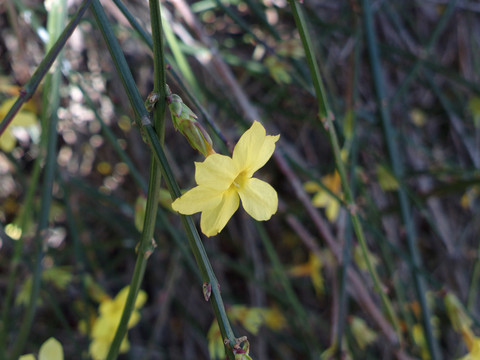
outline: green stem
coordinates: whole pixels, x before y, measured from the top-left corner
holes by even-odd
[[[169,47],[174,57],[176,63],[181,73],[187,82],[190,86],[196,96],[201,97],[202,93],[196,78],[190,66],[186,57],[182,51],[179,42],[174,33],[168,21],[163,21],[163,30]]]
[[[470,313],[474,311],[475,302],[477,297],[480,277],[480,242],[477,248],[477,254],[475,262],[473,268],[470,282],[467,297],[467,302],[466,307]]]
[[[373,24],[373,18],[371,6],[369,0],[362,0],[362,4],[365,29],[372,71],[378,106],[387,144],[388,151],[394,174],[396,178],[403,179],[404,172],[398,148],[394,138],[394,133],[387,105],[386,93],[384,89],[383,78],[381,74],[381,67],[376,36]],[[431,315],[426,300],[426,290],[424,279],[419,272],[414,270],[412,275],[415,288],[422,312],[422,321],[425,333],[425,336],[432,359],[441,359],[437,343],[434,337],[431,322]],[[417,247],[416,238],[416,231],[412,219],[408,197],[404,187],[400,186],[398,190],[398,195],[401,211],[402,218],[405,225],[408,248],[413,262],[414,268],[417,269],[421,267],[421,258]]]
[[[158,171],[156,162],[152,157],[150,167],[150,177],[147,201],[144,224],[140,242],[137,252],[137,257],[134,272],[130,284],[129,291],[120,322],[117,329],[106,359],[111,360],[116,359],[118,355],[121,343],[125,337],[128,330],[128,323],[135,306],[136,299],[144,276],[148,258],[154,250],[153,238],[155,227],[155,222],[158,205],[158,196],[161,176]]]
[[[294,0],[289,0],[290,6],[292,10],[296,25],[306,54],[306,58],[311,75],[316,96],[319,103],[318,116],[323,123],[333,116],[330,109],[319,70],[316,60],[313,48],[304,17],[302,11],[298,2]]]
[[[75,216],[71,206],[73,197],[71,195],[71,188],[65,184],[62,178],[60,176],[60,184],[64,192],[64,203],[68,230],[73,242],[73,249],[76,266],[76,273],[79,279],[81,295],[81,301],[86,304],[88,303],[87,289],[86,284],[87,264],[87,260],[79,235],[81,233],[77,225]],[[86,323],[86,335],[90,337],[91,329],[89,318],[89,312],[87,307],[84,307],[78,317]],[[83,351],[82,359],[86,359],[86,353]]]
[[[152,48],[153,44],[153,41],[151,35],[146,31],[145,31],[136,19],[131,13],[125,5],[119,0],[113,0],[113,1],[118,8],[126,18],[132,27],[138,34],[140,37],[149,48]]]
[[[202,281],[211,284],[212,294],[210,300],[220,328],[223,339],[228,339],[230,346],[235,345],[235,337],[227,317],[220,291],[219,284],[214,273],[205,250],[203,244],[192,219],[190,216],[180,215],[191,248],[202,276]],[[181,196],[180,190],[165,156],[165,154],[155,133],[150,123],[143,126],[146,133],[146,138],[151,148],[156,159],[161,165],[162,174],[173,199]],[[230,349],[232,347],[227,347],[227,355],[229,360],[234,360],[233,354]]]
[[[20,95],[16,101],[12,106],[0,124],[0,134],[1,136],[23,104],[29,100],[33,95],[40,83],[55,61],[66,42],[77,26],[90,4],[91,0],[85,0],[72,19],[54,44],[47,53],[29,81],[25,84],[20,92]]]
[[[306,344],[306,351],[308,352],[310,360],[318,358],[320,354],[318,345],[313,337],[312,338],[313,331],[311,327],[307,313],[296,295],[291,283],[289,280],[285,270],[265,229],[261,223],[255,222],[258,233],[272,266],[273,274],[276,280],[278,280],[282,286],[284,295],[289,306],[292,307],[296,317],[295,330],[303,334],[302,338]]]
[[[18,267],[20,263],[24,240],[23,236],[14,243],[13,255],[9,265],[7,290],[3,301],[2,318],[0,324],[0,358],[4,358],[7,356],[1,357],[2,351],[6,350],[7,336],[7,330],[10,312],[10,306],[12,302],[16,283],[16,278]],[[26,193],[25,200],[18,218],[14,223],[19,225],[23,235],[26,230],[29,218],[32,216],[33,202],[40,176],[44,159],[43,157],[37,157],[34,164],[30,184]]]
[[[41,195],[41,210],[34,242],[36,257],[35,255],[34,271],[29,301],[25,313],[22,323],[10,356],[10,360],[16,360],[22,352],[33,323],[36,311],[41,282],[42,266],[43,258],[46,252],[46,247],[44,242],[49,221],[49,217],[52,198],[52,192],[55,172],[56,168],[57,128],[58,117],[57,116],[57,111],[59,104],[59,91],[61,79],[61,75],[59,66],[57,66],[52,74],[47,75],[44,87],[42,105],[42,141],[41,146],[46,148],[46,152],[44,174]],[[47,52],[60,42],[53,43],[53,39],[58,37],[66,19],[66,0],[59,0],[51,3],[47,26],[51,41],[47,45]],[[61,57],[61,48],[58,48],[58,52],[56,55],[60,61]],[[60,36],[66,32],[64,31]]]
[[[467,79],[456,71],[443,65],[439,62],[431,59],[420,58],[416,55],[410,52],[394,46],[384,43],[380,43],[379,45],[381,52],[385,59],[389,60],[391,64],[401,70],[406,72],[410,70],[412,65],[419,61],[424,69],[427,69],[447,79],[455,85],[459,85],[468,89],[477,94],[480,94],[480,84],[471,79]]]
[[[135,306],[136,299],[145,273],[148,259],[154,249],[153,237],[155,228],[161,179],[161,173],[153,156],[150,165],[150,175],[145,216],[143,229],[138,251],[136,263],[123,313],[107,356],[107,360],[114,360],[118,355],[121,344],[128,330],[128,323]],[[154,59],[154,91],[160,94],[160,99],[153,114],[157,137],[163,144],[164,134],[164,123],[166,106],[164,100],[166,96],[165,91],[165,70],[160,10],[158,2],[150,1],[150,8],[152,24]],[[94,15],[111,52],[122,53],[114,36],[102,7],[97,0],[92,5]],[[133,79],[127,79],[131,74],[127,67],[121,68],[116,62],[117,68],[124,81],[134,85]],[[138,106],[144,106],[138,104],[139,95],[134,97]],[[131,101],[134,96],[130,95]]]
[[[319,111],[318,115],[326,130],[329,138],[334,155],[337,170],[340,176],[346,204],[356,236],[361,248],[363,256],[366,262],[369,274],[373,281],[374,287],[381,299],[383,306],[389,317],[395,329],[398,339],[401,340],[401,333],[398,320],[393,310],[393,306],[383,290],[379,277],[369,258],[367,245],[359,217],[356,212],[356,208],[341,155],[338,139],[333,122],[333,116],[329,105],[315,57],[313,48],[301,7],[298,1],[294,0],[289,0],[297,28],[299,32],[305,52],[319,106]]]
[[[104,10],[97,0],[93,0],[92,5],[92,9],[98,25],[106,42],[118,73],[125,88],[135,114],[135,119],[144,132],[146,140],[156,160],[160,166],[160,170],[172,197],[174,199],[181,195],[180,190],[165,156],[161,142],[150,120],[141,97],[139,93],[120,47],[107,20]],[[226,352],[229,360],[234,360],[234,356],[230,348],[235,342],[234,334],[227,317],[222,298],[220,294],[219,285],[193,221],[191,217],[182,215],[181,219],[185,229],[189,243],[201,273],[203,281],[211,284],[212,290],[212,295],[210,299],[213,309],[219,323],[220,330],[223,338],[226,338],[231,346],[226,348]],[[137,262],[132,283],[143,276],[144,268]],[[164,102],[165,97],[161,95],[159,103]],[[134,304],[129,303],[127,298],[126,307]],[[163,94],[164,89],[159,89],[160,94]]]
[[[337,322],[337,331],[335,340],[338,346],[337,358],[339,358],[343,350],[343,341],[348,312],[349,302],[349,295],[347,289],[348,270],[351,265],[352,256],[351,254],[353,234],[352,223],[347,221],[345,233],[345,241],[342,253],[342,262],[339,267],[338,272],[339,293],[338,298],[339,298]],[[351,81],[352,83],[352,93],[347,102],[348,106],[347,110],[352,112],[351,127],[352,137],[346,141],[350,142],[349,158],[351,159],[350,169],[350,173],[354,173],[358,163],[358,158],[359,138],[354,136],[356,128],[356,113],[354,110],[354,105],[358,99],[358,84],[360,71],[361,57],[361,27],[359,23],[355,21],[355,48],[352,60],[352,64],[353,72]],[[354,176],[350,180],[352,193],[354,193],[357,180]]]
[[[227,143],[226,139],[220,131],[209,114],[203,107],[198,99],[194,96],[190,87],[186,85],[181,76],[176,73],[175,69],[171,67],[168,72],[169,74],[174,80],[178,86],[188,97],[211,128],[223,143]],[[126,17],[133,29],[135,29],[145,44],[151,48],[153,47],[153,43],[152,38],[141,26],[135,19],[134,17],[120,0],[113,0],[114,2],[125,17]],[[166,62],[168,65],[168,61],[166,58]]]
[[[396,101],[403,95],[408,88],[408,85],[415,79],[419,72],[418,70],[422,67],[424,59],[428,56],[438,39],[447,24],[453,15],[458,0],[452,0],[454,1],[449,1],[449,3],[435,27],[430,38],[427,43],[422,49],[422,54],[417,59],[413,65],[410,71],[399,86],[395,93],[391,98],[389,102],[389,106],[393,106]],[[392,16],[396,15],[395,11],[391,9]],[[390,7],[391,5],[387,2],[385,6]],[[394,20],[394,24],[396,23]]]

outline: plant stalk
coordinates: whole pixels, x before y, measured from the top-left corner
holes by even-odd
[[[372,8],[369,0],[362,0],[362,7],[364,20],[365,32],[372,70],[374,85],[377,97],[377,104],[379,109],[388,151],[394,175],[399,179],[404,179],[404,173],[403,166],[400,159],[400,154],[396,143],[394,139],[394,131],[391,121],[387,105],[386,93],[384,87],[377,42],[373,22]],[[419,272],[415,270],[421,268],[421,258],[418,249],[416,231],[412,219],[409,201],[404,187],[400,186],[397,193],[401,210],[401,214],[406,230],[407,243],[410,255],[412,259],[413,265],[412,275],[414,284],[421,310],[422,322],[426,340],[432,360],[441,359],[437,342],[434,336],[431,321],[431,313],[428,307],[426,299],[426,288],[424,279]]]
[[[18,335],[16,337],[9,359],[14,360],[18,359],[24,347],[30,332],[35,316],[41,284],[42,264],[47,248],[46,242],[48,234],[49,216],[51,207],[53,186],[56,169],[57,141],[57,125],[58,121],[57,110],[59,105],[61,76],[60,68],[61,52],[64,42],[59,41],[66,32],[60,33],[66,19],[66,0],[51,1],[48,18],[47,27],[50,39],[46,46],[47,54],[51,54],[51,50],[56,49],[54,53],[58,61],[54,71],[46,76],[43,93],[41,118],[42,122],[42,130],[41,145],[46,151],[43,181],[41,188],[41,202],[40,215],[34,240],[35,256],[33,277],[29,300]],[[54,43],[53,39],[60,38]]]
[[[141,128],[145,136],[145,139],[159,165],[162,173],[173,200],[181,195],[180,190],[165,156],[161,142],[150,119],[139,93],[120,47],[107,20],[104,10],[97,0],[93,0],[92,5],[92,9],[98,25],[106,42],[118,73],[125,88],[134,112],[136,122]],[[226,346],[226,353],[229,360],[235,360],[231,348],[235,343],[235,337],[227,317],[220,292],[219,285],[210,263],[202,242],[191,217],[187,216],[181,215],[181,219],[184,226],[190,246],[194,254],[196,261],[201,273],[203,282],[211,283],[212,293],[210,300],[215,314],[219,323],[220,330],[223,338],[228,340],[230,346]],[[141,274],[144,270],[141,266],[137,266],[133,274]],[[165,97],[160,96],[160,102],[165,102]]]
[[[20,109],[23,104],[27,102],[31,98],[41,82],[57,58],[64,46],[66,42],[73,32],[82,18],[85,12],[90,5],[92,0],[85,0],[55,43],[47,53],[37,68],[29,81],[23,87],[18,98],[0,123],[0,135],[2,135],[5,130],[13,119],[16,114]]]
[[[374,287],[381,299],[384,308],[395,329],[399,342],[401,341],[401,333],[398,320],[393,310],[393,307],[385,292],[379,279],[378,275],[369,258],[367,245],[359,217],[358,217],[356,208],[341,155],[338,139],[333,122],[333,114],[330,108],[314,53],[314,49],[308,31],[307,26],[300,3],[295,0],[289,0],[295,22],[300,35],[305,52],[308,65],[310,70],[319,108],[318,116],[327,132],[334,155],[336,167],[340,177],[344,194],[346,206],[349,213],[356,236],[361,248],[363,256],[366,262],[369,274],[373,281]]]

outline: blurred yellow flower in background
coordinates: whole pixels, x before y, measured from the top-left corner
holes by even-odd
[[[55,339],[56,338],[51,337],[43,343],[40,348],[38,356],[38,360],[63,360],[64,356],[63,349],[61,343]],[[20,356],[19,360],[35,360],[35,356],[32,354],[28,354]]]
[[[323,295],[324,291],[324,281],[321,270],[323,265],[321,258],[310,252],[309,259],[306,263],[294,266],[288,272],[290,276],[297,277],[302,277],[307,276],[311,277],[312,283],[315,290],[317,296]]]
[[[475,336],[468,326],[466,326],[462,328],[462,333],[464,340],[465,343],[469,352],[466,355],[459,359],[460,360],[476,360],[480,359],[480,338]]]
[[[367,346],[373,343],[377,340],[378,336],[376,332],[371,329],[364,320],[360,318],[352,315],[349,319],[350,326],[352,334],[360,348],[360,349],[364,350]]]
[[[15,129],[20,127],[24,128],[33,126],[37,124],[37,117],[32,110],[34,110],[33,103],[29,102],[23,106],[13,119],[3,134],[0,135],[0,149],[6,152],[11,152],[15,146],[17,140],[14,134],[15,133]],[[11,98],[4,101],[0,106],[0,120],[3,120],[6,115],[16,100],[15,98]]]
[[[320,208],[325,208],[327,218],[330,222],[334,222],[338,218],[340,207],[340,203],[338,199],[334,197],[331,193],[341,197],[341,183],[339,173],[336,171],[332,174],[327,175],[321,178],[322,183],[330,192],[326,190],[317,183],[312,181],[307,182],[303,185],[305,190],[310,193],[316,193],[311,201],[313,205]]]
[[[240,199],[244,208],[248,214],[258,221],[268,220],[277,211],[278,203],[277,193],[272,186],[261,180],[252,177],[255,172],[263,166],[273,154],[278,136],[267,136],[265,129],[259,122],[255,121],[251,128],[244,133],[235,147],[232,157],[219,154],[211,154],[202,162],[196,162],[195,180],[198,186],[190,190],[172,203],[172,208],[179,213],[190,215],[201,211],[201,230],[207,236],[213,236],[221,231],[239,207]]]
[[[91,336],[92,340],[88,351],[94,360],[102,360],[106,358],[110,347],[113,340],[123,312],[129,291],[129,285],[120,291],[114,299],[108,298],[103,298],[100,302],[98,318],[93,323]],[[128,330],[136,325],[140,319],[140,314],[138,310],[145,304],[147,297],[146,293],[142,290],[140,290],[137,297],[132,314],[128,323]],[[128,339],[125,336],[120,347],[120,353],[128,352],[129,347]]]
[[[383,191],[394,191],[398,189],[399,187],[399,183],[393,174],[388,168],[384,166],[379,164],[376,168],[377,175],[378,181],[380,186]]]
[[[468,350],[467,354],[458,360],[476,360],[480,359],[480,338],[474,334],[471,328],[473,321],[469,314],[465,310],[464,306],[455,294],[451,292],[447,292],[444,297],[445,308],[451,323],[454,330],[462,335],[465,344]]]

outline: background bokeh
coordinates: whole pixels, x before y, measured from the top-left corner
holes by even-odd
[[[434,341],[445,360],[473,354],[478,335],[480,208],[480,6],[474,1],[303,1],[303,9],[334,120],[355,204],[346,207],[331,145],[318,113],[318,105],[300,37],[287,0],[162,1],[168,84],[198,116],[198,121],[209,131],[218,152],[228,154],[253,120],[261,120],[270,135],[281,134],[274,158],[255,175],[271,184],[279,194],[279,210],[268,223],[256,223],[241,208],[217,237],[203,237],[236,336],[248,336],[252,359],[351,358],[355,359],[432,358],[422,328],[422,312],[412,273],[422,279],[431,317]],[[0,345],[8,353],[28,303],[38,250],[34,240],[42,210],[42,176],[45,152],[40,136],[50,116],[58,116],[55,172],[47,229],[41,233],[45,253],[36,313],[24,353],[35,353],[50,336],[62,343],[66,359],[90,358],[91,326],[99,319],[99,305],[113,299],[132,279],[145,204],[151,152],[134,121],[135,116],[93,15],[88,10],[66,45],[59,64],[61,80],[54,114],[42,114],[50,98],[42,84],[0,139],[0,301],[3,333]],[[171,199],[166,189],[161,191],[155,236],[156,249],[150,257],[142,286],[147,298],[139,311],[142,319],[128,332],[129,350],[121,359],[213,359],[221,340],[210,304],[204,301],[201,279],[178,217],[170,208]],[[7,0],[0,4],[0,120],[5,116],[19,92],[43,59],[48,36],[49,2]],[[123,16],[119,1],[101,1],[143,98],[153,89],[152,52],[141,33]],[[167,110],[165,153],[179,185],[186,190],[194,186],[194,161],[204,160],[173,127]],[[397,317],[401,339],[397,337],[370,276],[349,219],[349,211],[359,215],[368,245],[368,256]],[[150,32],[148,1],[131,0],[123,4],[140,27]],[[411,229],[421,266],[417,269],[408,240]],[[373,16],[374,40],[366,27],[366,5]],[[72,16],[81,1],[66,1],[66,12]],[[378,46],[380,62],[372,64],[371,41]],[[399,202],[398,191],[407,195],[407,209]],[[11,301],[5,301],[8,284],[13,284]],[[377,76],[384,84],[383,94],[376,91]],[[400,178],[393,162],[403,166]],[[385,131],[385,113],[392,131]]]

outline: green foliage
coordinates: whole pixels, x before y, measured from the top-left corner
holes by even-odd
[[[46,1],[33,7],[31,2],[7,0],[1,11],[0,51],[0,359],[39,358],[115,359],[122,352],[139,359],[189,357],[233,360],[408,357],[430,359],[453,358],[476,359],[480,351],[478,312],[480,208],[480,73],[478,12],[472,4],[457,2],[287,1],[218,0],[161,2],[105,2],[86,0],[73,10],[62,0]],[[252,125],[261,123],[267,134],[281,134],[272,151],[265,148],[262,136],[250,135],[233,157],[234,145]],[[210,238],[200,236],[197,216],[178,215],[180,188],[191,188],[202,183],[202,196],[187,191],[182,198],[182,213],[200,212],[211,224]],[[237,211],[239,195],[246,210]],[[230,207],[217,209],[231,199]]]

